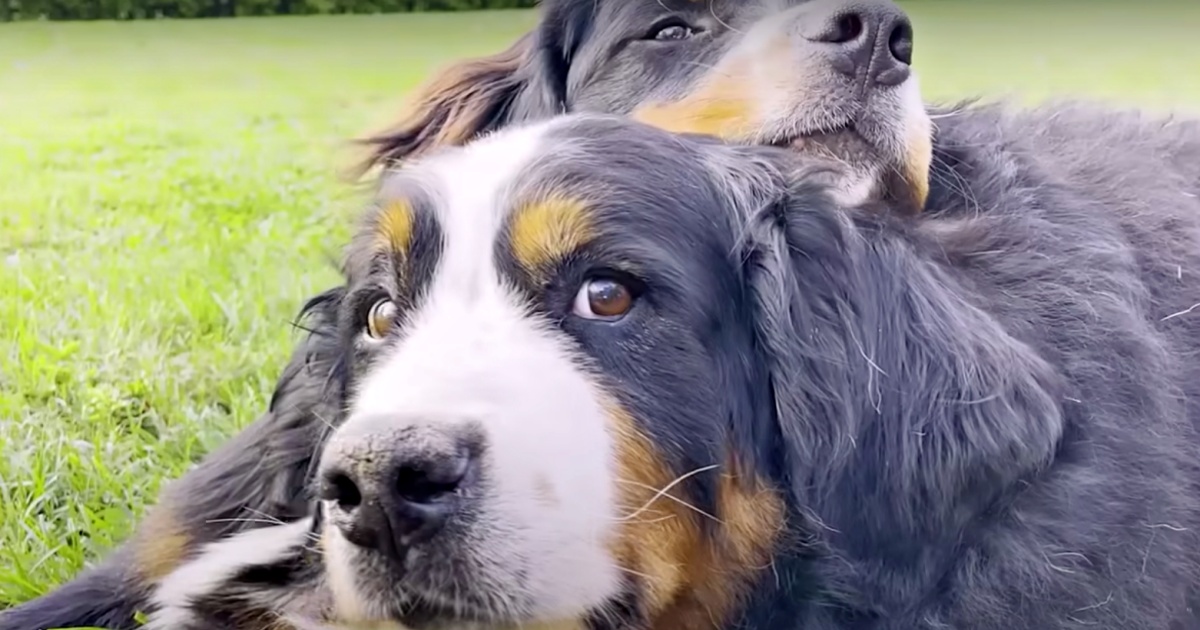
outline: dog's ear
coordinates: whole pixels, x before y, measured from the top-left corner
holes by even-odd
[[[534,31],[523,36],[507,49],[497,54],[458,62],[443,70],[416,90],[407,109],[394,124],[357,142],[367,149],[367,154],[356,166],[352,175],[361,176],[377,167],[385,167],[408,158],[415,157],[437,146],[462,144],[479,135],[520,119],[553,115],[561,108],[559,95],[561,90],[556,78],[543,67],[539,32]]]
[[[897,219],[887,211],[839,208],[831,195],[800,177],[779,200],[751,217],[746,230],[743,271],[753,309],[754,334],[768,373],[787,476],[800,504],[812,507],[829,527],[852,532],[854,539],[887,546],[903,535],[919,540],[953,531],[1006,488],[1049,462],[1065,427],[1060,406],[1063,384],[1056,372],[1031,346],[1017,339],[985,308],[969,282],[944,264],[944,251],[917,227]]]

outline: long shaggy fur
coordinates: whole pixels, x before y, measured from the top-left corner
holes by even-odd
[[[953,108],[940,116],[936,197],[931,215],[913,225],[860,225],[852,231],[812,223],[811,215],[783,211],[759,224],[763,342],[767,345],[797,503],[811,516],[825,557],[809,573],[814,588],[826,592],[826,608],[774,609],[779,624],[756,620],[748,627],[847,628],[1200,628],[1193,606],[1200,577],[1196,548],[1200,514],[1197,424],[1200,412],[1200,124],[1067,103],[1021,112],[990,106]],[[793,626],[782,622],[790,612],[806,620]]]

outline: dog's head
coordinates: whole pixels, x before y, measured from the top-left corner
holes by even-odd
[[[547,117],[563,112],[595,112],[626,115],[671,131],[712,134],[736,142],[778,145],[844,163],[842,179],[833,191],[849,204],[879,197],[900,213],[920,210],[927,196],[932,140],[931,125],[911,66],[913,28],[905,14],[889,0],[545,0],[538,27],[501,54],[452,66],[416,97],[414,110],[392,129],[367,140],[373,151],[366,167],[410,157],[439,144],[456,144],[513,122]]]
[[[664,132],[623,118],[582,115],[507,129],[459,148],[432,153],[384,176],[378,204],[349,250],[341,332],[346,351],[346,418],[323,452],[318,482],[328,517],[323,543],[330,586],[341,618],[351,621],[398,620],[411,627],[606,627],[703,628],[731,613],[751,574],[767,564],[785,521],[784,501],[770,483],[772,429],[749,420],[770,410],[765,378],[745,351],[753,346],[749,299],[738,281],[736,208],[764,205],[783,182],[775,160],[796,157],[783,149],[737,146]]]
[[[322,542],[330,587],[340,615],[349,621],[398,620],[413,628],[499,627],[696,629],[738,627],[739,615],[808,605],[858,579],[836,561],[817,562],[831,544],[860,553],[922,554],[923,541],[949,535],[996,493],[1051,458],[1062,425],[1050,367],[988,314],[971,305],[942,261],[957,236],[935,217],[898,222],[889,208],[843,206],[831,191],[846,167],[777,147],[728,143],[704,136],[674,134],[624,117],[580,114],[515,127],[427,156],[384,176],[378,202],[349,250],[340,322],[346,419],[323,450],[318,478],[328,520]],[[775,599],[743,606],[754,595]]]

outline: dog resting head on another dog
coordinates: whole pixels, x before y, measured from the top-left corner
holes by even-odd
[[[1200,324],[1169,316],[1200,291],[1200,280],[1159,271],[1200,268],[1200,204],[1181,187],[1152,208],[1113,205],[1052,180],[987,212],[902,219],[874,208],[842,206],[828,187],[829,163],[780,148],[735,146],[704,137],[675,135],[627,119],[576,115],[508,129],[457,148],[435,152],[384,176],[377,201],[347,253],[345,285],[312,305],[337,317],[327,333],[342,349],[335,374],[349,415],[324,447],[319,473],[321,517],[221,542],[164,581],[151,627],[204,627],[204,618],[238,603],[242,615],[310,614],[348,624],[399,624],[407,628],[715,629],[1099,627],[1149,629],[1196,622],[1189,607],[1200,572],[1195,534],[1200,521],[1195,420],[1200,371]]]
[[[912,61],[913,31],[906,13],[890,0],[548,0],[542,3],[538,27],[501,53],[451,66],[423,89],[400,122],[366,140],[371,150],[362,169],[399,162],[447,145],[455,145],[516,122],[545,119],[563,112],[592,112],[626,115],[671,131],[711,134],[735,142],[782,146],[842,163],[834,191],[847,205],[882,198],[895,213],[920,211],[928,194],[933,141],[932,124],[924,106]]]

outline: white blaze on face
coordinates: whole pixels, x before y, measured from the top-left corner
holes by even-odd
[[[518,172],[537,155],[548,124],[501,131],[460,151],[432,157],[415,167],[415,174],[435,195],[437,215],[445,245],[424,299],[407,317],[402,341],[379,352],[352,397],[348,419],[331,442],[332,449],[341,437],[390,434],[409,423],[476,426],[486,441],[480,465],[482,483],[472,508],[478,516],[464,545],[485,583],[510,586],[538,619],[574,617],[617,593],[620,575],[607,550],[608,534],[617,523],[614,502],[615,459],[610,425],[597,384],[584,372],[564,334],[527,315],[515,290],[505,285],[494,259],[511,202],[508,190]],[[331,575],[347,575],[349,545],[330,544]]]

